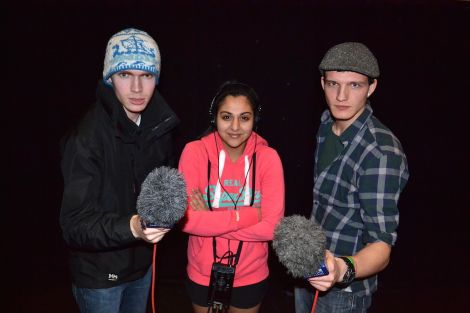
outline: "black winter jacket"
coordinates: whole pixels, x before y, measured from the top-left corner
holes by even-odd
[[[92,288],[107,288],[140,278],[147,272],[151,263],[152,246],[141,240],[136,240],[130,230],[129,222],[132,215],[136,214],[136,201],[140,186],[148,173],[156,167],[164,165],[173,165],[172,143],[171,132],[179,122],[177,117],[156,90],[146,109],[141,116],[140,127],[129,120],[121,104],[116,97],[113,89],[100,82],[97,91],[97,102],[89,111],[76,129],[66,140],[62,154],[62,171],[64,179],[64,190],[60,216],[60,223],[64,238],[70,249],[70,264],[73,282],[77,287]]]

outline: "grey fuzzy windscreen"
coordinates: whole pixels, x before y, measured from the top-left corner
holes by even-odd
[[[324,259],[325,255],[325,250],[326,238],[324,232],[317,223],[302,216],[296,215],[284,217],[275,229],[273,243],[273,248],[278,257],[280,262],[285,266],[290,274],[296,278],[303,278],[311,276],[317,271]]]
[[[172,228],[183,216],[187,206],[187,201],[186,184],[182,174],[176,169],[163,166],[156,168],[150,172],[142,184],[140,193],[137,200],[137,212],[146,224],[151,227]]]

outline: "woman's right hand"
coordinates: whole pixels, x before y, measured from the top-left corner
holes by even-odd
[[[193,210],[198,211],[208,211],[209,209],[205,202],[201,193],[198,189],[193,189],[190,195],[190,204]]]

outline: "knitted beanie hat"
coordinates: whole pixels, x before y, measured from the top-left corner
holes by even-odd
[[[318,67],[323,76],[325,71],[350,71],[359,73],[367,76],[371,78],[377,78],[379,75],[379,68],[377,60],[370,50],[363,44],[358,42],[346,42],[334,46],[327,51],[320,64]]]
[[[104,60],[103,79],[106,84],[111,85],[112,83],[110,77],[114,74],[126,70],[140,70],[154,74],[156,79],[156,83],[158,83],[160,72],[161,60],[158,46],[154,39],[146,32],[132,28],[128,28],[113,35],[109,40],[107,45],[105,58]]]

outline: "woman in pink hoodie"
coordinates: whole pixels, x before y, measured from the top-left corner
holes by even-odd
[[[186,180],[189,199],[188,207],[182,230],[189,233],[187,275],[187,287],[195,313],[223,311],[255,313],[259,311],[262,299],[267,289],[268,267],[268,241],[272,240],[275,226],[284,215],[284,182],[282,164],[276,151],[268,146],[267,141],[253,130],[258,122],[261,108],[255,91],[247,85],[236,81],[230,81],[223,84],[219,89],[211,104],[210,111],[210,128],[205,136],[186,145],[180,159],[179,168]]]

